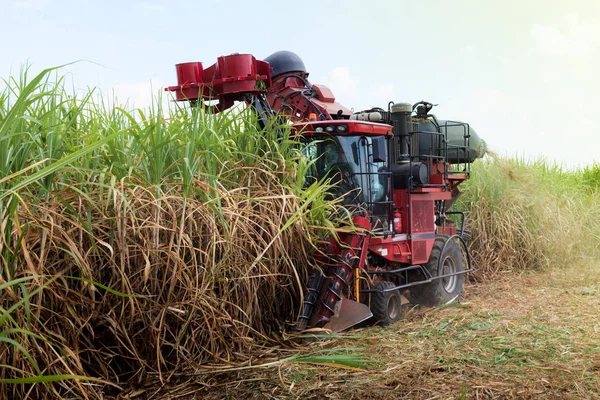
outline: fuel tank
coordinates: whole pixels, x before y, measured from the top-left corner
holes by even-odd
[[[452,163],[469,162],[473,162],[478,158],[482,158],[485,154],[487,150],[487,144],[477,133],[471,126],[466,123],[459,121],[439,120],[440,131],[447,134],[448,152],[448,162]],[[429,134],[438,131],[436,125],[431,119],[426,120],[414,121],[418,124],[419,138],[419,154],[441,154],[442,143],[436,135]]]

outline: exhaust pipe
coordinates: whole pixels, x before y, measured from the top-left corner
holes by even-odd
[[[410,130],[412,109],[412,105],[408,103],[396,103],[391,105],[390,110],[390,117],[393,130],[393,134],[396,153],[395,156],[395,162],[403,162],[410,161],[409,143],[410,139]]]

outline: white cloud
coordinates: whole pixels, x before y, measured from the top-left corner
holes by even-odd
[[[392,84],[384,84],[380,85],[372,85],[368,88],[366,100],[367,100],[366,106],[370,108],[371,107],[380,107],[385,109],[390,101],[398,101],[394,85]]]
[[[540,54],[547,56],[563,56],[582,57],[587,56],[598,50],[600,43],[600,21],[596,20],[582,20],[577,13],[571,13],[561,19],[558,24],[548,25],[535,24],[532,28],[531,32],[536,48]]]
[[[358,99],[357,82],[351,75],[348,67],[336,67],[329,73],[327,77],[321,78],[320,82],[311,82],[317,84],[321,83],[331,89],[336,99],[336,101],[350,108]]]
[[[594,111],[600,108],[600,80],[595,76],[600,68],[600,23],[590,19],[582,19],[576,14],[571,14],[551,24],[531,26],[529,48],[521,54],[502,55],[496,61],[503,66],[502,73],[513,78],[502,84],[496,83],[493,79],[478,90],[453,96],[452,100],[439,109],[439,117],[467,121],[488,143],[490,148],[500,154],[518,155],[530,159],[541,157],[560,162],[569,167],[588,164],[598,159],[598,149],[600,145],[599,124],[592,116]],[[357,111],[377,106],[385,108],[390,100],[399,100],[394,84],[386,83],[380,84],[357,78],[348,67],[336,67],[316,83],[323,83],[331,89],[338,102]],[[460,52],[476,55],[477,49],[470,45],[465,45]]]
[[[506,90],[496,90],[492,89],[478,91],[443,107],[438,116],[443,117],[447,116],[468,122],[487,143],[491,150],[501,155],[517,155],[530,159],[544,157],[549,160],[556,160],[566,166],[572,167],[580,165],[586,165],[599,160],[597,150],[600,146],[600,137],[597,133],[600,128],[600,124],[590,115],[586,116],[585,109],[581,109],[581,104],[570,100],[576,95],[563,88],[557,88],[556,99],[543,93],[539,96],[533,96],[524,89],[513,88]],[[598,104],[598,99],[585,98],[593,104]]]
[[[534,149],[546,155],[551,159],[561,160],[571,166],[588,164],[595,160],[599,160],[600,137],[597,133],[600,127],[594,119],[589,117],[600,107],[600,83],[597,78],[597,72],[600,67],[600,20],[571,13],[551,24],[543,25],[537,24],[531,27],[532,52],[519,63],[527,67],[528,71],[520,71],[526,75],[529,90],[513,90],[515,97],[529,99],[523,105],[531,117],[529,123],[520,131],[529,135],[536,133],[535,138],[538,142],[527,152],[532,154]],[[530,141],[524,137],[523,142]]]
[[[314,83],[320,83],[330,88],[335,96],[336,101],[347,107],[357,111],[374,107],[380,107],[385,108],[388,102],[396,98],[395,88],[393,84],[372,85],[362,85],[360,80],[355,78],[348,67],[336,67],[325,77]]]

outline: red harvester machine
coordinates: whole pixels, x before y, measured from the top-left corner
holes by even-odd
[[[470,271],[470,258],[464,238],[464,213],[450,210],[460,193],[458,186],[469,177],[470,163],[485,153],[485,144],[466,123],[438,120],[431,112],[433,104],[423,101],[413,104],[390,102],[386,109],[376,108],[355,113],[336,102],[328,87],[310,84],[303,61],[295,53],[280,51],[261,61],[249,54],[235,54],[218,58],[217,63],[207,68],[198,62],[177,64],[178,85],[166,88],[182,101],[218,100],[213,110],[220,111],[231,107],[235,101],[244,101],[256,108],[263,128],[278,114],[294,122],[293,131],[301,137],[304,154],[314,162],[307,177],[308,182],[329,177],[335,182],[333,196],[342,198],[345,206],[352,211],[354,224],[358,229],[330,240],[327,249],[317,256],[323,268],[313,270],[307,285],[303,308],[296,325],[298,330],[320,326],[337,332],[369,319],[385,325],[395,322],[401,317],[402,294],[414,304],[430,306],[455,302],[461,294],[465,273]]]

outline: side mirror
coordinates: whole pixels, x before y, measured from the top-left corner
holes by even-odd
[[[386,139],[383,137],[377,137],[372,139],[372,146],[373,162],[375,163],[382,162],[386,162],[386,153],[387,148],[386,143]]]

